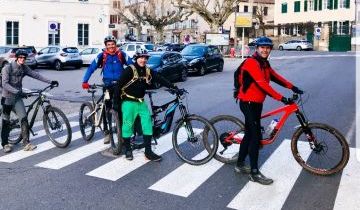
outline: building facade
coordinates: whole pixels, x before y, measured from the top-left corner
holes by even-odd
[[[355,1],[345,0],[284,0],[275,2],[275,10],[274,21],[277,28],[275,31],[275,35],[279,35],[280,41],[283,41],[294,36],[304,38],[314,42],[314,49],[325,51],[331,50],[342,51],[351,50],[351,31],[352,27],[355,23]]]
[[[96,45],[102,45],[104,36],[108,34],[109,16],[109,0],[55,0],[2,0],[0,3],[1,10],[0,17],[0,45],[18,46],[27,45],[32,45],[37,48],[41,48],[50,45],[73,46],[80,48]]]

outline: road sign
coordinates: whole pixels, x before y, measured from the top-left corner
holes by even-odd
[[[321,28],[320,27],[316,27],[314,33],[315,31],[315,36],[321,36]]]
[[[58,22],[53,21],[49,21],[48,24],[48,30],[50,34],[57,34],[58,32]]]
[[[252,25],[252,17],[251,13],[238,13],[236,14],[235,27],[251,27]]]

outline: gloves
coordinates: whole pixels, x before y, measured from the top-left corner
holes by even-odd
[[[293,86],[291,90],[295,93],[298,94],[303,94],[304,92],[304,91],[295,86]]]
[[[28,95],[25,93],[21,91],[20,90],[17,94],[18,97],[23,98],[28,98]]]
[[[90,86],[87,82],[83,82],[82,84],[82,88],[85,89],[89,89],[90,87]]]
[[[60,86],[59,85],[58,81],[51,81],[51,86],[58,87],[56,86]]]

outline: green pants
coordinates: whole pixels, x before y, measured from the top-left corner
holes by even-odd
[[[151,114],[145,102],[126,101],[122,101],[122,118],[123,116],[122,122],[123,120],[122,127],[122,137],[124,138],[128,138],[132,136],[134,132],[134,123],[137,116],[139,116],[141,121],[141,124],[143,135],[151,135],[153,134],[152,125]]]

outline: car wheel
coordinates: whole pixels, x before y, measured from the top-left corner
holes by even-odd
[[[59,71],[62,70],[62,65],[61,61],[57,60],[56,60],[54,64],[54,66],[55,70]]]
[[[219,64],[217,71],[220,72],[224,71],[223,70],[224,64],[225,63],[221,61]]]
[[[198,69],[198,74],[201,76],[205,75],[206,70],[205,69],[203,65],[199,68],[201,69]]]
[[[282,51],[283,50],[283,46],[279,46],[279,50]]]
[[[302,49],[300,46],[297,46],[296,50],[299,51],[303,50]]]
[[[188,73],[186,69],[184,68],[181,73],[180,75],[180,79],[178,79],[182,82],[186,81],[187,79],[187,75]]]
[[[83,66],[81,65],[77,65],[76,64],[75,69],[79,69]]]

